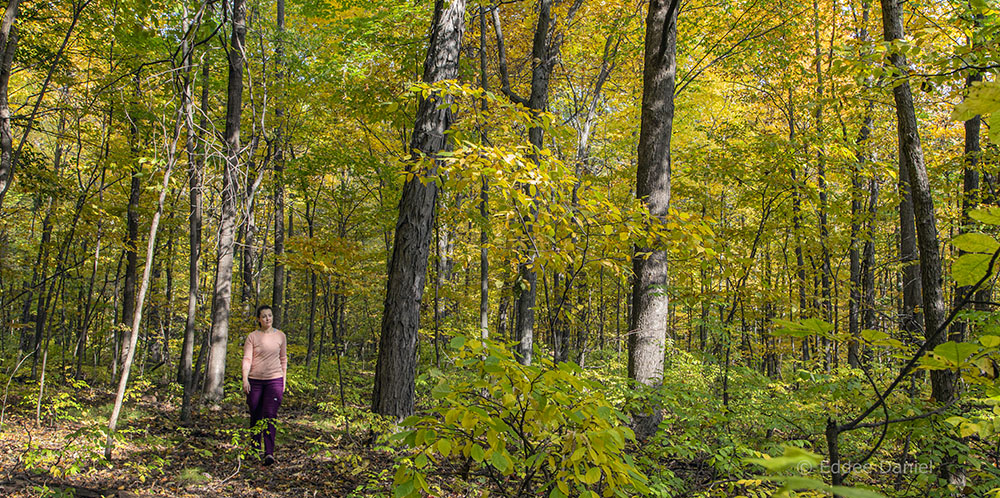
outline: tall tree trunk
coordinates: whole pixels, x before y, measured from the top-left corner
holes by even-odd
[[[181,418],[182,422],[189,422],[191,415],[191,399],[194,390],[193,377],[194,344],[196,339],[196,322],[199,297],[199,266],[201,254],[203,210],[202,189],[203,181],[202,174],[205,160],[204,131],[207,127],[208,83],[210,67],[206,61],[202,64],[201,125],[196,134],[192,88],[193,48],[185,38],[183,49],[185,54],[182,99],[187,135],[185,145],[188,161],[189,199],[189,259],[187,316],[178,373],[178,380],[183,387]]]
[[[912,95],[908,81],[904,80],[893,88],[898,130],[900,162],[906,165],[918,237],[925,338],[930,349],[943,342],[946,336],[937,333],[945,318],[945,308],[942,287],[942,272],[933,200],[925,167]],[[882,0],[884,40],[891,41],[904,38],[902,15],[898,0]],[[949,370],[931,371],[932,395],[940,403],[949,403],[955,395],[955,374]],[[905,57],[898,52],[890,53],[889,59],[900,75],[907,75],[909,70]]]
[[[310,365],[314,352],[314,342],[315,320],[317,293],[317,276],[315,271],[310,271],[311,290],[310,299],[310,314],[307,341],[306,365]],[[317,192],[317,197],[313,204],[312,210],[310,207],[310,201],[306,195],[306,213],[305,213],[309,238],[311,242],[314,236],[315,214],[315,203],[318,202],[319,192]]]
[[[798,181],[797,174],[798,166],[793,164],[790,173],[790,177],[795,192],[793,199],[793,238],[795,239],[796,279],[799,301],[799,318],[803,316],[808,308],[806,296],[806,282],[805,267],[801,236],[802,215],[801,200],[802,196],[801,189],[802,185]],[[789,88],[789,107],[788,111],[789,125],[789,141],[792,147],[795,148],[796,134],[794,96],[793,88]],[[804,337],[802,343],[802,361],[807,362],[811,359],[809,344],[809,337]]]
[[[284,273],[284,289],[283,294],[288,297],[283,297],[282,310],[282,322],[287,324],[289,313],[290,315],[289,309],[291,308],[293,301],[291,290],[292,275],[289,269],[285,268]],[[285,234],[288,239],[294,236],[294,210],[288,209],[288,218],[285,230]]]
[[[863,310],[862,317],[863,323],[862,328],[875,330],[876,326],[875,291],[875,229],[879,188],[878,179],[873,172],[873,176],[868,181],[869,185],[868,189],[869,197],[867,205],[868,211],[867,215],[865,239],[861,272],[862,276],[862,290]]]
[[[849,325],[848,364],[858,369],[861,365],[860,344],[859,340],[861,326],[863,279],[862,273],[861,248],[861,223],[864,216],[862,199],[863,189],[862,172],[867,162],[867,154],[866,150],[872,124],[871,105],[866,108],[865,116],[856,141],[857,147],[857,159],[853,166],[852,177],[851,204],[850,276],[849,305]]]
[[[485,340],[489,335],[488,315],[489,311],[489,279],[488,243],[489,221],[488,204],[489,196],[488,192],[489,186],[488,176],[484,174],[481,179],[482,183],[480,193],[480,213],[482,225],[480,232],[480,317],[479,321],[481,338]],[[484,91],[488,91],[488,82],[486,58],[486,26],[485,21],[486,7],[481,4],[479,9],[480,25],[480,85]],[[485,113],[488,109],[487,98],[483,97],[481,107]],[[488,142],[485,130],[481,132],[482,143]]]
[[[217,270],[215,280],[212,311],[211,342],[205,386],[206,399],[215,402],[222,401],[223,393],[232,287],[233,254],[236,216],[236,176],[240,166],[240,123],[242,102],[246,7],[245,0],[233,0],[231,16],[232,24],[232,35],[228,53],[229,66],[225,136],[225,162],[223,170],[222,199]]]
[[[980,199],[980,174],[978,170],[979,156],[981,152],[980,138],[981,116],[977,115],[964,122],[964,154],[963,191],[961,218],[959,225],[959,234],[966,233],[972,224],[969,212],[977,207]],[[968,323],[964,321],[955,320],[952,325],[950,332],[950,339],[960,342],[964,340]],[[953,300],[955,306],[959,306],[969,289],[969,285],[955,288]],[[978,72],[968,74],[965,87],[969,88],[977,82],[981,82],[983,78],[982,74]],[[974,21],[977,29],[981,25],[982,15],[976,15]],[[960,249],[958,255],[965,254]]]
[[[646,20],[642,105],[637,168],[636,197],[644,202],[652,215],[664,219],[668,213],[671,183],[670,141],[674,114],[674,96],[676,72],[676,35],[679,0],[651,0]],[[667,251],[661,248],[648,248],[636,246],[633,261],[634,276],[629,344],[628,372],[630,378],[647,385],[656,385],[662,381],[669,301],[664,289],[668,282]],[[636,417],[636,435],[644,438],[653,434],[660,419],[659,412],[655,409]]]
[[[284,206],[285,202],[284,183],[284,147],[283,126],[284,108],[281,100],[285,93],[279,90],[278,103],[275,110],[275,118],[277,125],[274,136],[274,155],[273,159],[274,177],[274,216],[275,220],[274,249],[275,257],[273,277],[273,288],[271,304],[275,322],[273,326],[279,329],[283,324],[285,269],[283,258],[285,240],[284,219]],[[277,83],[280,87],[284,82],[284,68],[285,0],[277,0],[277,25],[276,64],[278,68]]]
[[[827,213],[828,197],[828,191],[826,181],[826,162],[825,151],[821,145],[816,154],[818,171],[819,207],[819,224],[821,255],[821,290],[823,319],[829,322],[833,322],[833,313],[831,299],[832,270],[830,261],[828,219]],[[819,32],[820,23],[818,1],[813,0],[814,22],[815,68],[817,86],[816,91],[816,106],[815,111],[816,131],[820,144],[824,143],[823,106],[823,90],[822,55]],[[823,336],[822,341],[824,352],[824,364],[826,371],[830,372],[833,357],[829,339]]]
[[[245,313],[249,314],[258,304],[258,295],[255,271],[256,265],[257,226],[255,220],[255,189],[249,181],[247,188],[241,200],[245,209],[244,223],[240,226],[239,233],[243,237],[237,236],[237,245],[240,249],[241,303]]]
[[[31,378],[37,378],[37,368],[41,352],[41,340],[43,335],[45,314],[49,297],[45,289],[48,276],[49,254],[51,243],[52,223],[51,219],[55,208],[55,201],[49,196],[48,205],[42,225],[42,236],[39,247],[38,261],[41,267],[39,284],[41,288],[38,292],[34,318],[35,329],[30,341],[30,350],[34,352],[31,374]]]
[[[517,314],[515,334],[520,342],[517,350],[520,361],[526,365],[531,365],[534,340],[535,308],[537,297],[537,270],[534,263],[538,250],[527,249],[528,261],[519,264],[519,274],[522,282],[521,291],[517,296],[516,306]],[[539,0],[539,15],[533,42],[531,92],[527,102],[528,109],[540,113],[546,109],[548,98],[548,84],[551,71],[550,56],[548,52],[548,36],[551,17],[551,0]],[[537,166],[539,159],[538,153],[543,146],[544,130],[540,127],[536,126],[529,129],[529,140],[533,149],[531,156]],[[537,209],[533,206],[531,210],[529,224],[537,220]]]
[[[533,39],[531,61],[532,66],[531,85],[531,93],[527,99],[519,97],[513,93],[509,82],[505,51],[498,10],[494,8],[493,19],[498,44],[499,64],[502,86],[501,91],[513,101],[524,105],[535,114],[543,112],[547,109],[549,80],[558,55],[563,38],[561,34],[555,33],[550,37],[552,18],[551,14],[552,0],[539,0],[539,15]],[[531,365],[534,338],[535,308],[537,297],[537,273],[534,263],[537,253],[537,248],[526,248],[524,257],[527,259],[518,266],[521,292],[517,294],[516,307],[515,336],[519,343],[515,352],[520,362],[526,365]],[[543,147],[544,129],[538,126],[534,126],[528,129],[529,140],[533,149],[531,155],[533,162],[537,165],[540,159],[539,152]],[[567,12],[567,25],[582,4],[582,0],[576,0]],[[525,213],[525,224],[530,227],[537,217],[537,209],[532,206],[530,214]],[[531,246],[532,242],[528,240],[525,245]]]
[[[36,379],[38,362],[42,352],[40,348],[43,337],[49,302],[55,283],[49,286],[49,291],[45,291],[45,284],[49,262],[49,245],[53,228],[52,218],[56,207],[56,202],[53,196],[49,194],[46,214],[42,224],[42,240],[39,255],[39,261],[41,265],[41,282],[42,289],[38,294],[35,316],[35,335],[32,343],[34,348],[35,354],[33,358],[31,376]],[[56,177],[60,174],[63,151],[61,141],[66,125],[65,111],[61,111],[60,116],[53,159],[53,170]],[[62,254],[60,253],[59,266],[62,266]]]
[[[432,158],[447,147],[445,134],[451,122],[450,106],[441,106],[443,99],[435,94],[420,100],[410,146],[412,157],[409,167],[414,176],[403,187],[388,279],[372,399],[372,411],[400,419],[412,413],[414,404],[416,346],[420,315],[420,304],[423,292],[432,233],[437,186],[434,182],[423,183],[421,176],[434,177],[438,169],[433,161],[426,172],[419,170],[423,166],[417,159],[421,154]],[[423,82],[433,83],[457,77],[461,40],[464,29],[465,0],[437,0],[425,64]]]
[[[131,342],[128,334],[132,328],[132,319],[134,315],[135,301],[135,288],[137,276],[137,251],[139,223],[138,207],[142,188],[142,164],[138,161],[140,154],[138,116],[133,116],[129,118],[130,128],[130,149],[134,163],[131,168],[130,189],[127,211],[127,234],[125,243],[126,266],[122,302],[122,317],[123,325],[119,363],[124,363]],[[137,104],[141,96],[139,83],[141,74],[137,70],[134,76],[134,96]]]
[[[917,311],[921,298],[921,266],[917,246],[917,238],[909,166],[910,157],[904,153],[904,135],[900,127],[899,136],[900,158],[899,156],[898,186],[900,193],[899,215],[900,219],[899,246],[899,255],[902,268],[902,310],[900,315],[901,329],[907,333],[907,343],[918,342],[922,328],[922,313]]]
[[[852,170],[850,266],[849,313],[849,327],[848,362],[851,367],[859,368],[862,364],[861,344],[859,340],[861,327],[868,329],[872,328],[862,316],[872,310],[868,310],[867,293],[868,278],[872,276],[873,260],[870,265],[867,259],[868,244],[872,244],[872,257],[874,259],[873,234],[869,233],[864,237],[864,262],[862,258],[861,225],[865,216],[862,198],[863,190],[863,174],[867,164],[868,154],[868,140],[872,131],[874,102],[869,102],[866,106],[856,141],[856,160]],[[870,2],[862,2],[861,24],[856,33],[859,41],[863,44],[869,43]],[[870,49],[864,48],[859,50],[859,55],[863,57]],[[865,224],[870,228],[874,220],[869,218]],[[865,80],[865,88],[870,88],[870,79]]]
[[[168,231],[166,244],[167,248],[166,262],[164,271],[166,280],[164,289],[165,309],[161,324],[162,334],[162,352],[161,361],[163,368],[161,377],[163,383],[168,383],[171,367],[170,346],[169,342],[174,320],[173,306],[173,263],[175,246],[174,243],[174,229]],[[173,217],[172,211],[167,221]]]
[[[7,5],[0,30],[0,74],[0,208],[13,177],[14,166],[13,159],[13,139],[10,121],[11,117],[8,101],[8,92],[14,54],[16,50],[18,39],[17,29],[13,26],[15,20],[20,0],[10,0]]]

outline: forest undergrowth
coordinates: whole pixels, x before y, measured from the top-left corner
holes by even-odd
[[[32,381],[10,383],[0,445],[0,495],[12,497],[193,496],[223,497],[389,496],[420,492],[406,485],[407,471],[418,470],[427,496],[550,496],[560,480],[582,486],[565,494],[582,497],[589,489],[612,490],[622,496],[779,496],[785,483],[801,487],[803,479],[826,480],[828,461],[807,462],[801,455],[825,454],[824,428],[828,416],[843,419],[862,411],[873,398],[863,371],[847,368],[785,370],[781,379],[770,379],[732,357],[728,371],[711,357],[675,349],[667,357],[663,387],[638,393],[624,375],[624,355],[611,350],[591,353],[586,369],[570,364],[537,366],[538,377],[526,391],[510,385],[512,406],[521,404],[535,393],[586,412],[589,396],[598,396],[614,412],[607,429],[621,430],[629,438],[617,457],[635,469],[635,483],[588,482],[585,471],[604,457],[583,453],[581,458],[554,444],[548,452],[574,469],[548,482],[524,475],[512,439],[506,439],[512,464],[504,473],[487,446],[462,455],[462,441],[442,428],[450,416],[465,424],[466,412],[455,413],[449,405],[483,415],[468,426],[493,426],[504,412],[480,412],[475,402],[452,399],[462,386],[501,385],[495,378],[512,378],[504,347],[473,342],[479,349],[471,350],[462,338],[444,357],[457,368],[446,376],[432,367],[418,378],[418,416],[399,426],[369,411],[366,404],[372,366],[344,358],[344,394],[341,398],[335,363],[322,367],[319,378],[299,365],[289,369],[289,389],[280,413],[276,466],[264,467],[249,452],[246,408],[235,384],[227,386],[228,397],[219,405],[199,409],[190,425],[179,425],[181,391],[175,384],[163,383],[159,372],[146,372],[129,391],[112,462],[103,459],[106,422],[114,401],[107,390],[74,380],[48,387],[40,408],[40,426],[35,424],[38,388]],[[995,496],[1000,483],[996,451],[977,435],[960,437],[960,423],[942,414],[888,427],[852,432],[841,439],[842,465],[853,466],[850,483],[856,496],[928,496],[948,493],[937,471],[942,462],[954,457],[968,470],[966,496]],[[627,413],[640,403],[660,407],[663,418],[656,436],[640,443],[630,436]],[[925,412],[931,406],[915,387],[890,399],[893,418]],[[533,437],[564,441],[567,434],[580,434],[570,416],[531,433]],[[417,443],[405,436],[433,426],[441,430]],[[886,383],[894,372],[875,366],[871,381]],[[768,458],[783,465],[757,465],[755,461]],[[421,453],[432,457],[414,466]],[[878,443],[870,459],[860,461]],[[447,458],[439,450],[454,447]],[[813,496],[800,488],[796,496]]]

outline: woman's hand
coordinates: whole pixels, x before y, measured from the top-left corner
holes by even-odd
[[[242,382],[242,386],[244,394],[249,394],[251,388],[248,379],[244,378]]]

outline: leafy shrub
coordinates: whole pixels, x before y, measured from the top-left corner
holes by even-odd
[[[93,465],[107,465],[102,455],[107,436],[104,427],[100,425],[84,426],[65,436],[65,440],[60,447],[49,448],[31,441],[21,457],[21,462],[26,470],[43,473],[56,478],[63,478],[79,474]],[[119,440],[123,437],[116,432],[114,437]]]
[[[470,470],[482,474],[507,495],[531,495],[546,493],[551,497],[577,496],[633,496],[637,493],[648,493],[645,476],[640,473],[624,450],[627,441],[634,440],[634,433],[624,425],[628,418],[606,400],[598,383],[581,378],[579,366],[569,363],[525,366],[518,363],[508,349],[495,343],[456,337],[451,342],[457,364],[473,374],[465,379],[446,378],[438,370],[431,373],[440,381],[432,392],[436,405],[429,414],[410,417],[402,424],[410,429],[395,435],[417,451],[410,456],[402,458],[394,480],[396,497],[416,496],[429,490],[425,475],[431,465],[452,457],[464,459]]]

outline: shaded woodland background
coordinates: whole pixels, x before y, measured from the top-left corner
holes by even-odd
[[[0,33],[0,367],[4,384],[0,492],[14,496],[189,495],[198,496],[461,496],[493,494],[505,496],[1000,496],[997,389],[1000,324],[992,289],[1000,245],[996,242],[1000,89],[996,82],[999,5],[993,1],[748,0],[624,1],[579,0],[408,2],[305,0],[258,1],[8,0]],[[270,304],[289,341],[289,377],[279,441],[279,479],[260,472],[245,450],[248,433],[239,384],[239,355],[259,304]]]

